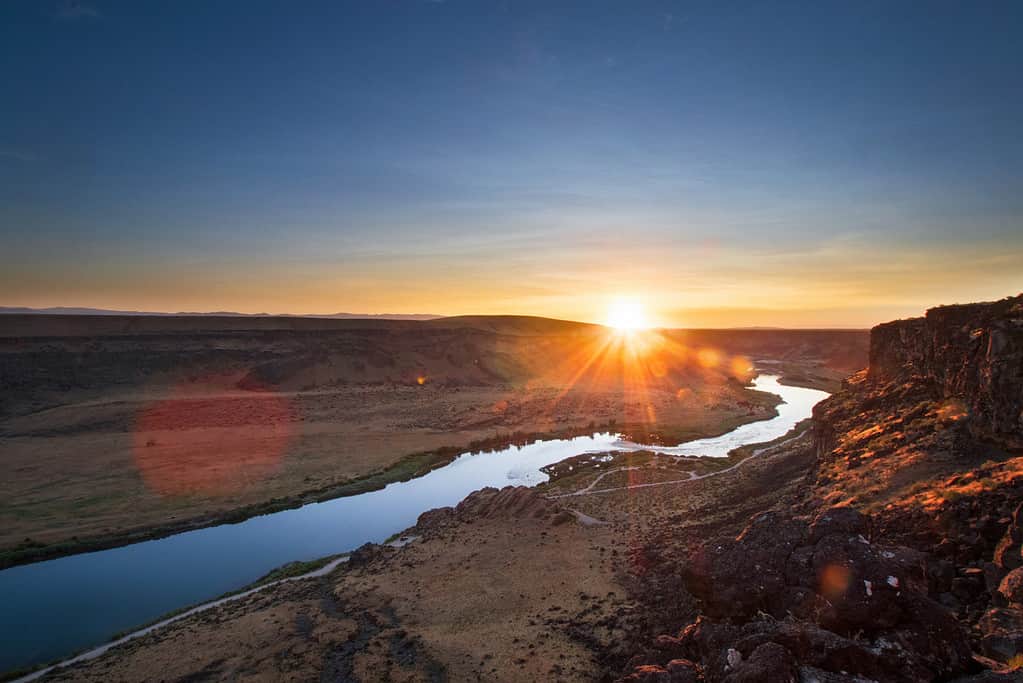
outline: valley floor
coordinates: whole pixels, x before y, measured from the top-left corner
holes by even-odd
[[[0,459],[6,472],[0,483],[0,544],[8,563],[139,540],[151,534],[186,529],[358,491],[415,475],[470,449],[499,446],[525,436],[589,433],[600,427],[617,431],[642,430],[640,436],[670,443],[726,432],[741,423],[771,416],[776,398],[727,383],[695,387],[684,395],[661,390],[610,391],[579,387],[529,386],[350,386],[326,390],[265,393],[199,390],[173,395],[124,394],[111,399],[69,404],[0,421]]]
[[[596,680],[623,666],[641,638],[657,631],[657,621],[635,591],[644,571],[644,549],[664,532],[738,530],[753,512],[773,505],[800,484],[812,461],[808,432],[802,429],[790,440],[715,478],[585,495],[554,501],[549,498],[579,480],[537,489],[489,489],[472,495],[456,508],[427,512],[410,532],[419,538],[401,549],[373,546],[361,550],[329,576],[276,586],[237,602],[189,618],[117,648],[98,659],[52,675],[53,680],[129,680],[158,676],[166,680],[426,680]],[[635,482],[664,477],[660,468],[636,454]],[[674,596],[665,594],[663,607],[670,607]]]

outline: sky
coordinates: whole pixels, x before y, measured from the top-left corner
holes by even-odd
[[[7,0],[0,9],[0,306],[96,306],[116,309],[315,313],[529,314],[601,322],[610,301],[623,296],[639,301],[656,324],[697,327],[740,326],[859,327],[921,313],[932,305],[1002,298],[1023,291],[1023,16],[1020,3],[784,2],[393,0],[310,2],[72,2]]]

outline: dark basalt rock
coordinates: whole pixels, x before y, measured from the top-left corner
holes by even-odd
[[[443,529],[455,520],[455,509],[449,506],[428,510],[420,514],[417,520],[416,529],[419,533],[425,536],[435,531]]]
[[[860,533],[869,527],[870,518],[844,507],[821,511],[810,524],[782,512],[756,515],[738,537],[707,542],[683,571],[685,589],[702,600],[703,614],[676,636],[664,635],[656,639],[654,648],[666,658],[683,658],[700,663],[706,681],[798,680],[802,666],[839,675],[857,675],[878,681],[927,680],[965,674],[971,666],[971,651],[964,631],[947,609],[928,598],[927,555],[909,548],[871,543]]]
[[[359,567],[364,566],[383,556],[386,552],[385,547],[378,544],[370,543],[366,543],[355,550],[350,554],[347,564],[350,567]]]
[[[706,613],[711,616],[726,617],[749,616],[762,609],[774,613],[784,609],[782,600],[786,582],[786,570],[789,556],[798,546],[802,545],[806,536],[806,524],[777,513],[766,513],[757,516],[738,538],[733,540],[723,539],[704,544],[684,574],[689,592],[703,600]]]
[[[994,553],[993,562],[1003,569],[1010,570],[1023,566],[1023,503],[1020,503],[1014,511],[1010,522],[1002,538],[998,543]]]
[[[703,679],[697,666],[688,660],[678,659],[670,661],[666,666],[654,665],[639,665],[629,674],[619,679],[620,682],[637,683],[700,683]]]
[[[890,381],[916,377],[916,381],[933,383],[944,398],[958,401],[969,419],[970,428],[976,434],[1016,448],[1023,444],[1023,295],[996,302],[939,307],[929,310],[924,318],[896,321],[876,326],[871,333],[869,377],[873,380]]]
[[[978,623],[982,636],[982,646],[985,654],[999,661],[1005,662],[1023,652],[1023,612],[1015,609],[993,608],[985,613]]]
[[[774,642],[767,642],[755,647],[748,660],[739,661],[736,665],[731,667],[724,679],[725,683],[756,683],[762,681],[776,681],[780,683],[794,683],[798,676],[794,657],[785,647]]]
[[[702,676],[697,665],[691,661],[686,659],[675,659],[668,662],[665,668],[670,676],[670,680],[674,683],[696,683],[703,680]]]
[[[1002,580],[998,587],[998,591],[1011,606],[1023,606],[1023,567],[1010,571]]]
[[[825,509],[818,514],[810,525],[809,534],[809,540],[811,544],[816,543],[825,536],[833,534],[856,535],[861,535],[867,532],[867,518],[856,509],[846,506],[840,506]]]
[[[923,318],[880,325],[871,332],[871,368],[846,380],[841,391],[814,407],[814,466],[803,488],[770,511],[754,516],[740,534],[707,541],[694,537],[651,574],[681,577],[680,591],[698,600],[688,616],[674,621],[632,665],[651,664],[667,676],[666,662],[678,659],[694,662],[706,683],[722,681],[960,681],[1023,680],[1023,671],[1007,671],[1023,650],[1023,482],[1018,457],[1023,446],[1023,295],[1000,302],[933,309]],[[841,501],[841,507],[825,506],[825,501]]]
[[[977,674],[955,679],[955,683],[1020,683],[1023,679],[1023,674],[1018,671],[996,671],[990,670]]]
[[[681,637],[682,647],[703,661],[706,680],[719,681],[741,670],[744,664],[752,661],[754,653],[760,649],[762,658],[767,653],[775,653],[774,659],[778,660],[779,649],[761,650],[765,644],[771,643],[787,652],[789,656],[782,661],[838,672],[853,672],[874,676],[883,669],[879,657],[864,645],[822,629],[812,624],[793,620],[779,621],[754,621],[737,628],[729,624],[699,620],[684,631]]]

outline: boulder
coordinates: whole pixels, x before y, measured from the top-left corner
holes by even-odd
[[[844,506],[838,506],[823,510],[815,517],[809,528],[809,542],[814,545],[825,536],[833,534],[856,535],[864,534],[867,529],[867,518],[860,512],[852,507]]]
[[[748,617],[761,610],[784,616],[783,596],[786,583],[786,567],[790,555],[805,540],[806,524],[779,513],[769,512],[756,516],[736,539],[714,541],[704,545],[686,568],[685,575],[687,587],[692,594],[703,600],[706,613],[710,616],[723,617]]]
[[[1023,503],[1020,503],[1015,509],[1007,529],[995,549],[993,560],[995,564],[1006,570],[1011,570],[1023,566]]]
[[[703,680],[700,674],[699,669],[693,662],[683,659],[673,659],[664,666],[656,665],[638,665],[627,675],[618,679],[619,683],[699,683]]]
[[[1009,572],[1002,580],[998,587],[998,591],[1010,605],[1017,606],[1023,603],[1023,567],[1019,567]]]
[[[945,593],[951,591],[952,583],[956,576],[956,568],[954,563],[948,560],[940,560],[933,560],[929,563],[927,571],[929,582],[928,592],[935,594]]]
[[[347,566],[352,567],[359,567],[367,565],[385,555],[385,547],[378,544],[370,543],[366,543],[350,553]]]
[[[818,621],[822,626],[840,633],[850,633],[862,629],[874,631],[893,627],[907,616],[902,599],[910,590],[926,592],[927,586],[923,556],[915,551],[905,548],[876,546],[868,543],[860,536],[851,537],[844,534],[832,534],[822,538],[815,547],[811,563],[819,592],[829,602]]]
[[[665,668],[669,675],[669,680],[673,683],[699,683],[702,679],[698,666],[690,660],[684,659],[674,659],[669,661]]]
[[[669,683],[670,679],[670,675],[665,668],[657,665],[641,665],[634,668],[632,672],[625,676],[619,679],[619,683]]]
[[[853,672],[874,678],[883,670],[882,663],[876,655],[863,645],[808,623],[794,620],[777,621],[765,620],[746,623],[740,628],[724,623],[716,623],[701,617],[683,632],[682,639],[694,657],[700,658],[704,666],[704,674],[708,681],[731,680],[775,680],[771,678],[725,678],[729,676],[748,676],[753,672],[771,667],[775,670],[786,670],[782,664],[791,663],[793,674],[797,664],[819,667],[824,670]],[[754,668],[748,668],[759,651]],[[765,644],[772,644],[764,650]],[[781,655],[783,649],[788,655]]]
[[[740,660],[734,668],[724,677],[724,683],[757,683],[763,681],[770,681],[780,683],[793,683],[798,679],[793,655],[784,647],[774,642],[766,642],[755,648],[747,660]]]
[[[984,653],[988,656],[999,661],[1006,662],[1023,652],[1023,612],[1015,609],[994,608],[987,611],[980,619],[978,625],[982,635],[981,643]]]

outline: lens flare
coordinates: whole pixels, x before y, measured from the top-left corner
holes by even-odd
[[[221,377],[210,376],[191,379],[174,385],[160,398],[147,405],[136,415],[133,433],[133,450],[134,462],[147,488],[161,496],[221,496],[234,494],[258,483],[279,469],[299,420],[290,398],[249,381],[246,392],[239,394],[234,384]]]

